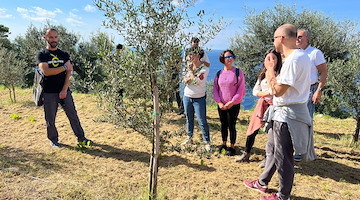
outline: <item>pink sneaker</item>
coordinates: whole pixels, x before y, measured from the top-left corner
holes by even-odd
[[[247,187],[256,191],[263,192],[261,193],[266,193],[268,189],[268,187],[266,186],[262,186],[258,183],[258,179],[250,181],[244,181],[244,185]]]
[[[269,196],[264,196],[260,197],[260,200],[290,200],[290,198],[286,199],[283,198],[278,196],[276,193],[273,193]]]

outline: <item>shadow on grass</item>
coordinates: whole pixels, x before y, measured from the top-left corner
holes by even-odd
[[[59,164],[55,163],[49,158],[48,159],[48,154],[42,154],[44,153],[26,151],[26,150],[9,147],[1,148],[0,155],[0,165],[2,170],[10,172],[16,175],[23,174],[31,175],[36,176],[36,173],[40,171],[43,176],[45,171],[49,174],[54,173],[53,171],[58,171],[62,168]]]
[[[321,135],[326,137],[327,138],[333,139],[340,140],[340,138],[344,136],[346,134],[342,133],[334,133],[318,132],[316,130],[315,134]]]
[[[322,153],[320,156],[320,157],[338,159],[344,159],[353,161],[358,162],[360,162],[360,154],[356,152],[352,152],[336,150],[333,149],[328,147],[324,147],[318,148],[320,147],[314,147],[323,151],[325,151],[325,153]]]
[[[326,199],[321,199],[317,198],[317,199],[305,197],[291,196],[291,199],[294,200],[324,200]]]
[[[86,153],[95,156],[107,158],[113,158],[127,162],[137,161],[138,162],[149,163],[150,159],[150,154],[146,152],[135,151],[123,149],[116,148],[105,144],[94,143],[92,148],[84,151]],[[185,165],[189,167],[207,171],[215,171],[216,169],[212,167],[204,166],[206,165],[196,164],[190,163],[187,159],[177,156],[171,155],[173,156],[162,156],[159,163],[159,167],[167,167],[172,166],[170,167],[181,165]],[[68,149],[74,150],[74,148],[69,146]]]
[[[360,179],[359,175],[360,173],[360,169],[347,166],[346,165],[331,161],[319,158],[315,160],[308,162],[301,162],[296,165],[300,168],[295,169],[296,173],[298,173],[310,176],[319,176],[325,178],[329,178],[334,180],[338,182],[345,182],[354,184],[358,184],[360,183]]]

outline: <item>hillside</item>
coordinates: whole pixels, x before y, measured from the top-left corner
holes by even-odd
[[[35,107],[31,99],[31,90],[17,90],[18,103],[12,105],[9,101],[8,91],[1,88],[0,93],[0,116],[1,120],[0,133],[0,200],[11,199],[107,199],[146,199],[149,155],[151,145],[148,140],[134,131],[116,127],[100,120],[103,113],[97,106],[96,98],[90,95],[82,94],[74,94],[77,110],[87,137],[94,141],[95,145],[83,152],[76,149],[76,140],[64,113],[60,108],[57,117],[57,126],[60,137],[60,141],[66,147],[59,149],[52,149],[46,136],[43,107]],[[263,159],[266,140],[266,134],[258,134],[250,163],[234,163],[234,157],[223,156],[216,151],[221,142],[220,127],[217,111],[215,107],[209,107],[208,112],[213,152],[206,158],[200,158],[198,152],[191,153],[163,152],[160,162],[158,189],[160,194],[160,199],[201,199],[205,200],[258,199],[260,194],[244,187],[242,181],[248,179],[255,179],[263,170],[258,168],[259,161]],[[355,124],[354,119],[346,119],[342,120],[320,115],[315,115],[315,143],[318,159],[311,162],[297,163],[294,185],[291,199],[314,200],[360,199],[359,185],[360,181],[360,148],[350,148],[349,144]],[[161,130],[181,130],[185,128],[185,119],[173,113],[168,113],[162,120]],[[245,133],[251,111],[241,111],[238,124],[237,154],[245,143]],[[273,190],[277,189],[277,176],[274,177],[269,187]],[[177,136],[171,140],[174,144],[183,141],[186,136]],[[200,142],[200,130],[196,131],[195,140]]]

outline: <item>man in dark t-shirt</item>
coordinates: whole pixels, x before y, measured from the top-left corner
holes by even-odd
[[[89,145],[93,142],[86,138],[75,108],[73,98],[69,88],[70,84],[71,71],[73,70],[73,66],[71,63],[69,54],[57,48],[58,40],[58,32],[54,29],[48,29],[43,37],[46,40],[47,44],[46,48],[40,51],[36,56],[36,63],[45,76],[44,81],[44,108],[47,131],[47,136],[52,147],[57,148],[62,147],[58,140],[58,133],[55,124],[55,120],[59,102],[60,103],[66,114],[70,122],[72,128],[77,138],[78,142],[84,142]]]

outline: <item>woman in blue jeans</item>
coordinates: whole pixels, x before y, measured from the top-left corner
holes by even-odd
[[[210,144],[210,139],[209,128],[206,117],[206,80],[209,73],[209,68],[202,64],[200,60],[203,56],[204,52],[201,48],[197,47],[191,47],[188,52],[189,56],[189,64],[186,69],[183,82],[185,84],[183,101],[186,118],[186,130],[188,135],[187,140],[182,144],[184,145],[189,144],[193,142],[194,118],[194,114],[196,114],[202,133],[204,144],[205,142],[205,148],[207,151],[211,151]]]

